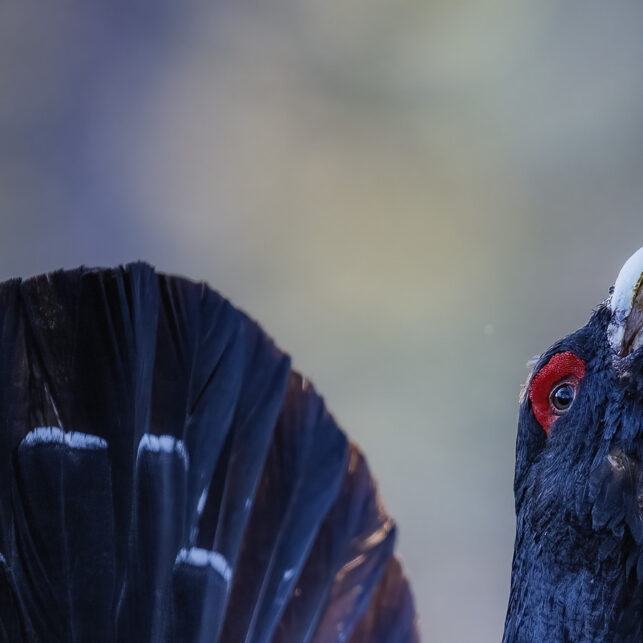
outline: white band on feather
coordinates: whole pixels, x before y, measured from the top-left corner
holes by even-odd
[[[184,563],[198,567],[204,567],[208,566],[222,576],[226,582],[229,582],[232,574],[232,571],[225,557],[218,552],[195,547],[188,549],[181,549],[176,559],[176,563]]]
[[[616,353],[620,355],[624,337],[626,323],[632,308],[634,300],[643,280],[643,246],[629,258],[621,269],[615,283],[613,292],[609,301],[612,318],[608,328],[608,339],[612,348]]]
[[[94,450],[107,448],[107,441],[98,436],[75,431],[65,432],[57,427],[37,427],[28,433],[21,442],[21,445],[32,446],[39,444],[52,443],[64,444],[75,449]]]
[[[183,441],[177,439],[173,436],[169,435],[157,435],[146,433],[140,439],[137,455],[140,456],[141,452],[145,451],[157,453],[167,453],[169,454],[176,453],[184,462],[186,470],[188,467],[188,455]]]

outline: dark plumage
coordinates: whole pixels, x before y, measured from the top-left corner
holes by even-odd
[[[539,359],[527,383],[520,409],[516,455],[515,492],[517,523],[510,597],[504,639],[506,643],[520,642],[547,643],[567,641],[643,642],[643,248],[625,264],[610,298],[596,309],[586,326],[553,345]]]
[[[158,274],[144,263],[108,270],[77,269],[0,285],[0,641],[19,642],[291,642],[329,643],[333,641],[411,643],[418,640],[409,586],[392,554],[396,528],[381,506],[364,458],[347,440],[308,381],[290,369],[290,361],[254,322],[204,285]]]

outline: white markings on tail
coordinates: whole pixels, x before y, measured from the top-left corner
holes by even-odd
[[[165,453],[169,454],[176,453],[184,462],[185,468],[188,469],[189,460],[187,452],[183,441],[177,439],[173,436],[169,435],[157,435],[146,433],[141,438],[138,449],[137,458],[144,451],[156,453]]]
[[[208,496],[208,488],[206,487],[201,494],[198,501],[196,511],[197,509],[197,518],[200,518],[203,512]],[[190,542],[195,542],[198,535],[199,528],[197,523],[192,529],[190,533]]]
[[[74,449],[87,450],[107,449],[107,441],[98,436],[74,431],[66,432],[57,427],[37,427],[28,433],[21,442],[21,445],[30,446],[34,446],[38,444],[64,444]]]
[[[200,518],[205,507],[205,506],[208,495],[208,488],[204,489],[198,501],[197,508],[197,513]]]
[[[204,567],[208,566],[215,570],[227,582],[231,580],[232,571],[230,566],[224,556],[218,552],[195,547],[188,549],[181,549],[176,559],[176,563],[184,563],[192,565],[196,567]]]

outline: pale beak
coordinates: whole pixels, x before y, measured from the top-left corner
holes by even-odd
[[[613,350],[617,356],[622,357],[629,355],[643,345],[643,246],[629,258],[622,268],[617,278],[609,303],[612,316],[608,329],[608,339]]]

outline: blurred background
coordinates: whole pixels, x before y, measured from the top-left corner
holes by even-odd
[[[414,585],[424,641],[500,641],[508,593],[514,527],[512,481],[517,400],[527,359],[581,324],[604,297],[626,258],[643,243],[643,85],[641,78],[643,4],[636,2],[521,0],[397,0],[250,0],[51,3],[25,1],[0,5],[0,277],[23,276],[77,264],[110,265],[143,257],[160,269],[206,280],[261,322],[325,396],[336,417],[367,454],[387,506],[400,525],[399,550]]]

